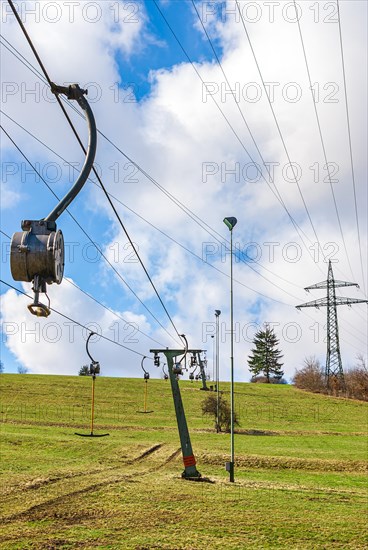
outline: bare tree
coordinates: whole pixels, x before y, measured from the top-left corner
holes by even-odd
[[[29,372],[28,368],[22,365],[19,365],[17,368],[17,372],[20,374],[27,374]]]

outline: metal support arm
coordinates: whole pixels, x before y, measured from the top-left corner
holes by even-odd
[[[58,86],[53,83],[51,89],[54,94],[63,94],[72,100],[76,100],[85,113],[88,125],[89,133],[89,139],[85,161],[78,179],[70,190],[59,203],[45,219],[45,221],[56,221],[57,219],[75,198],[82,188],[88,178],[94,162],[97,144],[97,131],[94,116],[90,107],[84,96],[88,92],[80,88],[77,83],[68,87]]]

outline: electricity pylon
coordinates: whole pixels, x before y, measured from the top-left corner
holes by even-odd
[[[308,307],[327,307],[327,351],[325,373],[328,388],[330,385],[330,380],[332,377],[339,380],[344,387],[344,377],[341,358],[338,327],[337,310],[337,305],[346,305],[350,306],[356,303],[368,303],[368,300],[347,298],[343,297],[337,297],[335,290],[337,287],[360,286],[356,283],[341,281],[334,279],[331,262],[329,260],[327,281],[315,284],[305,288],[306,291],[317,289],[327,289],[327,297],[319,299],[296,306],[297,309]]]

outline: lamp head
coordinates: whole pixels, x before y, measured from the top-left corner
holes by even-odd
[[[215,310],[215,316],[218,317],[220,316],[221,312],[220,310]]]
[[[231,232],[235,226],[237,222],[237,219],[234,217],[225,217],[223,221],[227,227],[228,227]]]

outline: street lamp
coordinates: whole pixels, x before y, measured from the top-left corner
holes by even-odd
[[[230,246],[231,258],[230,279],[231,283],[230,298],[230,313],[231,335],[231,354],[230,358],[231,362],[231,377],[230,392],[231,400],[230,404],[231,410],[231,441],[230,462],[226,464],[226,470],[229,471],[229,481],[234,483],[234,357],[233,346],[234,342],[233,317],[233,243],[232,232],[237,222],[236,217],[226,217],[223,221],[230,231]]]
[[[212,343],[212,380],[215,381],[215,335],[211,335]]]
[[[219,422],[219,317],[221,313],[221,311],[219,310],[215,310],[216,324],[216,391],[217,395],[216,418],[216,431],[218,432],[220,431]]]

